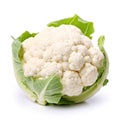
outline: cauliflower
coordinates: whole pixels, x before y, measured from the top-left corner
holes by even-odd
[[[98,74],[98,69],[101,63],[101,62],[104,58],[104,56],[102,52],[94,47],[90,39],[82,34],[80,30],[76,27],[72,25],[62,25],[58,27],[48,27],[42,31],[37,34],[34,38],[29,38],[22,43],[22,44],[24,51],[24,55],[23,57],[25,62],[23,63],[24,74],[26,77],[30,76],[34,76],[45,78],[53,74],[57,74],[62,78],[61,82],[63,85],[63,89],[62,93],[63,95],[74,96],[80,95],[84,86],[89,86],[93,84],[97,80]]]
[[[93,95],[103,86],[109,81],[106,78],[108,73],[109,67],[109,63],[108,59],[107,54],[104,48],[104,36],[100,36],[98,40],[98,47],[100,48],[95,48],[92,43],[91,39],[91,35],[94,31],[93,23],[91,22],[85,21],[78,16],[76,14],[75,16],[56,21],[49,23],[47,27],[38,33],[30,33],[26,31],[21,35],[13,41],[12,46],[13,61],[15,74],[17,81],[20,86],[25,92],[29,97],[32,100],[38,103],[43,105],[50,104],[70,104],[82,102],[84,101]]]

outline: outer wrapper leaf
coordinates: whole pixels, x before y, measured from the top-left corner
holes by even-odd
[[[29,78],[24,77],[23,69],[21,63],[19,56],[19,52],[21,48],[21,42],[17,40],[14,40],[12,44],[12,48],[13,62],[14,70],[16,79],[19,85],[27,94],[32,101],[35,101],[36,99],[36,95],[31,91],[32,90],[27,87],[29,86],[26,86],[25,81]]]

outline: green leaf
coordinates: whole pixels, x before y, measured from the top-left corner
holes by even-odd
[[[103,82],[103,86],[106,86],[108,83],[109,82],[108,79],[105,79],[104,84]]]
[[[19,85],[25,92],[27,94],[31,100],[35,101],[37,96],[36,95],[25,83],[26,80],[29,80],[29,78],[25,77],[24,74],[21,59],[20,61],[20,56],[19,56],[21,53],[20,54],[22,46],[21,42],[17,39],[14,39],[12,43],[12,51],[13,61],[15,76],[17,81]]]
[[[62,90],[62,85],[60,81],[60,77],[57,75],[52,75],[47,78],[42,80],[34,80],[33,86],[34,90],[34,92],[38,95],[38,99],[37,102],[44,105],[47,103],[53,103],[57,104],[61,98],[62,96],[61,92]]]
[[[77,15],[73,15],[75,16],[63,19],[56,21],[54,21],[48,24],[48,26],[52,26],[57,27],[63,24],[72,25],[73,25],[79,28],[82,32],[82,33],[90,38],[92,38],[91,35],[93,32],[94,34],[94,30],[93,23],[91,22],[86,21],[81,18]]]
[[[30,37],[34,37],[37,33],[32,33],[32,34],[27,31],[26,31],[20,35],[17,39],[19,39],[20,42],[22,42]]]
[[[105,52],[103,45],[104,45],[105,37],[104,36],[100,36],[98,39],[98,44],[99,48],[101,51],[101,53],[102,51],[104,55],[104,50]],[[98,70],[99,74],[98,77],[99,79],[102,75],[104,71],[105,67],[105,63],[106,63],[105,59],[104,59],[101,64],[100,68]]]
[[[76,103],[73,101],[68,100],[64,98],[61,98],[58,104],[56,105],[71,105]]]
[[[103,48],[104,42],[105,40],[105,36],[100,36],[98,40],[98,45],[100,50],[104,49]]]

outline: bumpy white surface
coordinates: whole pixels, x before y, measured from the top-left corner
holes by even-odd
[[[80,94],[81,93],[84,86],[88,86],[93,84],[96,80],[98,76],[98,72],[97,70],[99,67],[101,62],[104,57],[102,53],[98,49],[94,48],[90,39],[82,34],[82,33],[77,27],[70,25],[62,25],[59,27],[48,27],[42,31],[34,37],[29,38],[22,43],[24,50],[24,63],[23,67],[25,76],[32,76],[47,77],[52,74],[55,73],[61,76],[61,82],[63,85],[63,89],[62,94],[65,95],[72,96],[76,96]]]

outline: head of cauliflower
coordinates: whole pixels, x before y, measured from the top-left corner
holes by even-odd
[[[30,76],[42,78],[46,78],[54,73],[59,75],[61,78],[61,82],[63,86],[62,95],[73,96],[77,96],[81,94],[83,90],[84,87],[93,85],[97,79],[98,75],[98,70],[104,57],[103,53],[98,49],[94,47],[90,39],[84,35],[82,33],[78,28],[72,25],[62,25],[58,27],[48,27],[43,30],[36,35],[35,37],[31,37],[22,42],[22,46],[24,50],[23,60],[24,58],[23,64],[24,74],[26,77]]]

